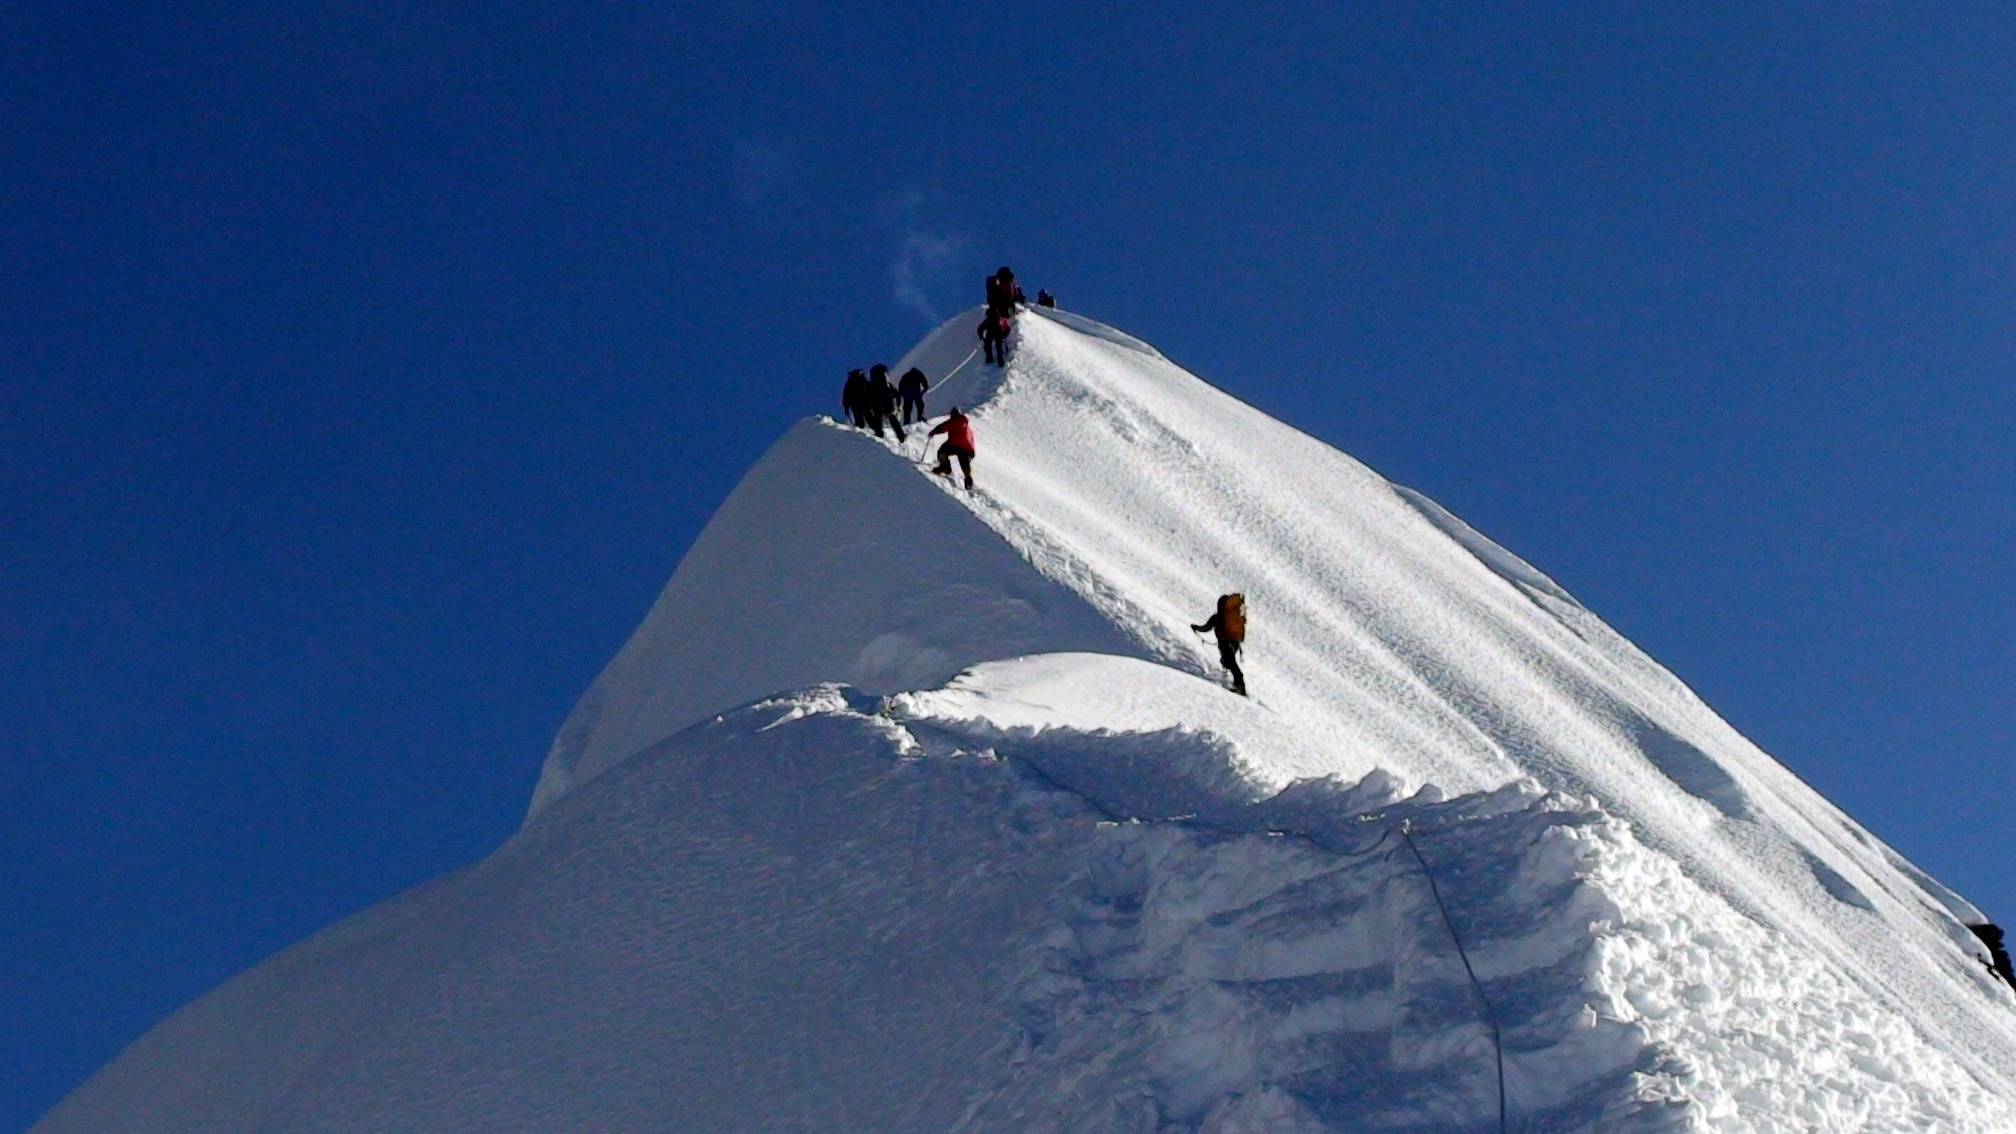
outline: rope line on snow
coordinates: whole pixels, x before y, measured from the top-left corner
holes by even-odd
[[[980,354],[980,348],[976,347],[969,351],[968,355],[948,373],[934,382],[928,382],[926,392],[939,389],[957,375]],[[930,445],[927,435],[922,443],[920,460],[928,458]],[[899,444],[898,451],[907,457],[907,440]],[[929,414],[919,419],[919,424],[929,424],[930,420]]]
[[[940,388],[966,367],[980,352],[980,348],[974,347],[960,363],[944,376],[928,386],[926,390]]]
[[[1431,893],[1484,1011],[1492,1035],[1496,1067],[1499,1128],[1502,1134],[1507,1131],[1507,1106],[1501,1030],[1493,1007],[1473,967],[1440,893],[1433,873],[1412,837],[1412,818],[1402,820],[1398,829],[1429,883]]]
[[[1494,1008],[1476,972],[1443,898],[1433,872],[1412,836],[1413,819],[1409,817],[1394,825],[1385,826],[1377,839],[1357,850],[1336,849],[1332,852],[1368,860],[1398,831],[1429,885],[1430,892],[1483,1010],[1493,1043],[1497,1090],[1498,1126],[1501,1134],[1509,1134],[1508,1111],[1501,1028]],[[1112,823],[1130,821],[1081,792],[1067,786],[1026,757],[1010,757],[1011,764],[1054,790],[1075,796]],[[1195,814],[1166,817],[1166,821],[1189,823],[1198,820]]]

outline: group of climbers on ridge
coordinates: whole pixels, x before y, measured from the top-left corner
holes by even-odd
[[[865,372],[858,369],[850,371],[844,384],[841,401],[848,420],[857,428],[873,431],[879,438],[885,436],[884,425],[892,429],[899,444],[908,441],[903,425],[926,421],[924,395],[930,387],[928,376],[919,368],[912,366],[895,385],[890,382],[888,365],[877,363]],[[967,489],[973,488],[972,462],[976,454],[970,420],[954,405],[945,421],[930,430],[927,436],[945,435],[934,473],[951,478],[951,461],[958,459]]]
[[[884,424],[893,429],[899,442],[907,440],[902,425],[924,420],[925,414],[923,396],[929,387],[928,379],[921,369],[912,366],[895,385],[890,382],[888,365],[877,363],[865,373],[858,369],[849,372],[842,393],[842,407],[849,420],[858,428],[871,429],[878,436],[884,436]]]
[[[912,366],[895,385],[890,382],[888,365],[876,364],[867,371],[850,370],[842,394],[842,406],[854,426],[884,436],[883,425],[892,427],[899,443],[908,440],[902,425],[926,420],[923,396],[930,382],[922,370]],[[986,279],[987,312],[978,329],[988,364],[1006,366],[1007,340],[1025,297],[1010,268],[1005,266]],[[1231,678],[1231,691],[1245,697],[1248,693],[1239,659],[1246,631],[1245,595],[1234,593],[1220,596],[1214,613],[1206,622],[1190,627],[1197,633],[1214,633],[1221,663]],[[927,437],[944,435],[932,473],[952,480],[955,459],[967,490],[974,487],[972,468],[976,447],[970,419],[954,405],[945,420],[928,431]],[[1036,302],[1039,307],[1055,308],[1054,296],[1040,289]]]
[[[873,431],[878,437],[886,436],[883,430],[885,424],[893,430],[899,444],[908,441],[902,425],[925,421],[924,393],[929,389],[928,378],[920,368],[912,367],[895,386],[890,383],[887,365],[877,363],[865,373],[858,369],[850,371],[842,390],[842,405],[850,422],[857,428]],[[945,421],[930,430],[927,436],[945,435],[934,473],[950,478],[952,459],[959,460],[967,489],[974,487],[972,469],[975,447],[969,418],[953,405]]]

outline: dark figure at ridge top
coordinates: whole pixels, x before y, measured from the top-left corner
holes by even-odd
[[[2012,970],[2010,955],[2005,948],[2003,930],[1993,922],[1967,926],[1988,950],[1991,955],[1986,967],[2012,988],[2016,988],[2016,970]]]
[[[1195,632],[1215,631],[1221,662],[1232,679],[1232,691],[1243,696],[1248,695],[1243,673],[1238,663],[1246,628],[1244,594],[1234,593],[1221,596],[1218,600],[1216,612],[1204,624],[1191,626]]]
[[[998,314],[1012,318],[1017,306],[1023,302],[1023,294],[1011,268],[1004,266],[986,280],[987,311],[991,314]]]
[[[869,395],[867,379],[863,371],[856,369],[849,372],[843,388],[842,399],[843,411],[850,422],[857,428],[868,428]]]
[[[1036,305],[1037,307],[1053,309],[1056,307],[1055,298],[1047,290],[1039,289]]]
[[[894,430],[899,443],[908,440],[897,418],[897,393],[888,376],[888,367],[884,364],[877,364],[870,369],[867,387],[867,393],[871,406],[871,419],[877,436],[883,436],[882,426],[886,423]]]
[[[964,476],[965,488],[973,489],[972,462],[975,456],[974,436],[968,418],[954,405],[945,421],[933,428],[927,436],[944,435],[946,439],[940,448],[934,474],[950,479],[952,474],[951,462],[955,457],[959,460]]]
[[[928,378],[920,368],[913,367],[901,377],[898,388],[901,401],[902,419],[903,424],[910,424],[914,421],[923,421],[926,417],[924,395],[929,388]]]
[[[1012,328],[1009,316],[1004,313],[990,311],[983,319],[977,329],[988,364],[1006,366],[1008,350],[1007,340]]]

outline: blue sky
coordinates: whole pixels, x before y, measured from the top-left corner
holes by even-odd
[[[1355,4],[1062,6],[390,4],[23,4],[0,23],[0,899],[0,1130],[23,1126],[166,1012],[327,922],[488,852],[517,824],[550,735],[742,471],[798,416],[831,410],[846,369],[896,357],[1002,262],[1070,307],[1137,333],[1206,378],[1429,494],[1559,579],[1801,776],[1992,915],[2016,921],[2012,793],[2016,382],[2016,11],[1994,4]]]

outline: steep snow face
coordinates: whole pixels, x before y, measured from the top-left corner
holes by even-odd
[[[1688,689],[1545,576],[1418,493],[1391,484],[1355,460],[1210,387],[1137,340],[1073,314],[1032,312],[1018,321],[1012,361],[1004,371],[971,358],[970,311],[949,322],[898,364],[954,376],[933,394],[933,405],[974,404],[979,488],[968,494],[896,458],[923,459],[928,446],[830,427],[801,425],[764,460],[799,467],[813,448],[848,470],[843,477],[773,476],[760,465],[688,557],[720,582],[763,574],[737,571],[757,530],[779,572],[859,537],[804,515],[808,499],[848,498],[864,513],[927,516],[902,538],[972,550],[971,517],[1079,604],[1043,601],[1016,633],[981,632],[938,646],[974,624],[950,593],[967,568],[921,580],[922,565],[948,562],[946,555],[836,558],[816,583],[826,612],[858,609],[857,592],[913,594],[900,634],[945,662],[931,679],[971,661],[1086,649],[1139,657],[1187,674],[1216,675],[1216,656],[1190,629],[1226,590],[1246,593],[1252,625],[1244,663],[1255,695],[1245,727],[1220,729],[1257,782],[1274,786],[1315,775],[1356,779],[1371,769],[1451,793],[1490,791],[1524,777],[1557,791],[1592,797],[1726,902],[1829,959],[1877,1002],[1978,1058],[1977,1070],[2003,1084],[2016,1078],[2008,996],[1983,975],[1966,921],[1979,912],[1917,871],[1727,725]],[[685,564],[655,611],[568,724],[540,787],[540,801],[735,699],[725,690],[668,698],[650,691],[720,663],[706,652],[741,636],[821,662],[789,671],[794,679],[858,679],[860,654],[882,631],[879,613],[853,624],[790,607],[738,602],[701,636],[681,632]],[[744,698],[788,682],[768,668],[736,688]],[[921,666],[864,685],[880,693],[925,676]],[[1126,644],[1087,645],[1099,623],[1118,632]],[[956,505],[957,520],[915,502],[932,495]],[[997,589],[991,565],[971,574],[983,592]],[[1089,720],[1118,710],[1102,701],[1077,710]]]
[[[863,436],[828,423],[806,421],[794,428],[751,470],[707,525],[644,621],[576,706],[555,742],[531,804],[535,814],[572,787],[698,720],[778,690],[836,679],[873,693],[934,686],[976,661],[1050,649],[1136,652],[1139,648],[1074,592],[1046,578],[966,510]]]
[[[1211,388],[1158,355],[1040,317],[1020,319],[1014,361],[976,418],[984,490],[961,500],[1034,563],[1083,595],[1160,661],[1211,674],[1217,665],[1189,630],[1221,591],[1244,591],[1249,603],[1248,680],[1279,733],[1300,736],[1297,751],[1328,750],[1344,776],[1367,764],[1453,792],[1490,791],[1519,776],[1596,800],[1703,884],[1761,922],[1824,956],[1891,1013],[1940,1034],[1953,1051],[1982,1053],[1981,1072],[2006,1085],[2016,1073],[2008,995],[1981,974],[1977,947],[1954,918],[1979,915],[1907,864],[1722,721],[1686,687],[1540,573],[1417,493],[1395,487],[1352,459]]]
[[[895,461],[867,435],[823,419],[808,419],[786,434],[745,476],[702,532],[636,632],[584,695],[555,738],[529,811],[534,815],[571,788],[690,724],[774,691],[835,679],[872,692],[929,687],[975,662],[1027,653],[1086,650],[1140,655],[1143,647],[1072,590],[1052,581],[963,507]],[[982,364],[971,333],[980,308],[951,319],[905,355],[892,373],[919,366],[934,382],[928,399],[937,410],[984,401],[997,388],[1003,372]],[[1152,349],[1107,328],[1099,332],[1153,355]]]

